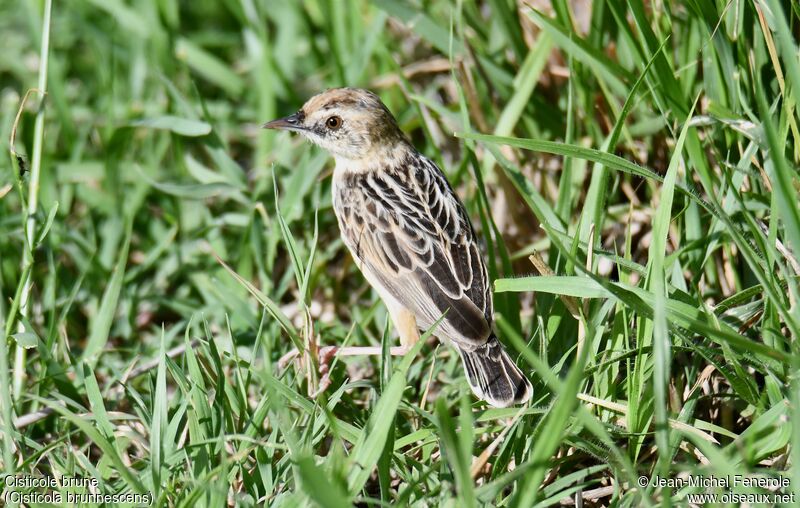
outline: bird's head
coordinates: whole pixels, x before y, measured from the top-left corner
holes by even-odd
[[[400,145],[406,146],[408,142],[400,130],[395,119],[377,95],[367,90],[352,88],[336,88],[327,90],[309,99],[300,110],[289,116],[266,123],[262,127],[298,132],[314,143],[325,149],[338,159],[361,162],[370,157],[380,156],[380,153],[392,150]]]

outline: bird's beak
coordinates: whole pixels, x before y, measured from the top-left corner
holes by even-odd
[[[262,125],[262,128],[268,129],[285,130],[295,131],[304,130],[303,121],[305,116],[302,110],[289,116],[268,122]]]

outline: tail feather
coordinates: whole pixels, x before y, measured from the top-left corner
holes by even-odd
[[[495,407],[506,407],[528,401],[532,395],[532,387],[530,382],[515,364],[493,333],[486,343],[472,351],[467,351],[459,349],[470,386],[475,395]]]

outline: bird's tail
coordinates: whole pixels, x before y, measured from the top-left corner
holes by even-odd
[[[486,343],[472,351],[466,351],[459,349],[470,386],[475,395],[495,407],[506,407],[528,401],[532,395],[532,387],[530,382],[515,364],[493,333]]]

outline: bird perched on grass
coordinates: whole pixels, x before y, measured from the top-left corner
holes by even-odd
[[[493,331],[493,303],[487,271],[470,221],[462,204],[437,166],[414,148],[402,132],[393,116],[377,95],[367,90],[351,88],[329,89],[313,97],[295,114],[264,124],[265,128],[294,131],[325,149],[336,159],[333,180],[333,205],[344,241],[365,277],[386,304],[403,346],[407,348],[419,340],[419,331],[428,329],[441,319],[434,333],[459,350],[472,391],[492,406],[503,407],[527,401],[533,392],[530,383],[511,359]]]

